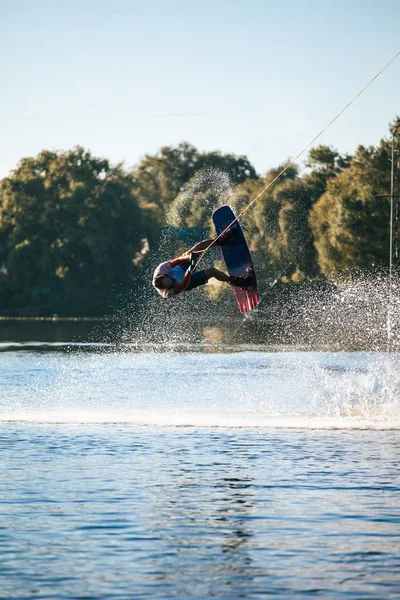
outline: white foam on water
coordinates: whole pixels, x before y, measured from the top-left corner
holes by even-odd
[[[33,353],[17,357],[16,362],[30,378],[25,387],[14,388],[0,407],[0,423],[13,422],[63,424],[111,424],[168,427],[292,428],[301,429],[400,430],[400,356],[363,353],[269,352],[238,352],[233,354],[171,353],[160,354],[56,355],[38,357]]]
[[[392,430],[400,430],[400,418],[393,419],[392,417],[380,418],[369,416],[357,416],[321,417],[302,415],[274,416],[262,414],[225,414],[216,412],[204,413],[161,413],[157,411],[109,412],[91,410],[73,410],[53,411],[44,411],[13,412],[0,414],[0,423],[4,424],[14,422],[37,424],[80,424],[84,425],[93,424],[103,424],[133,426],[179,427],[204,428],[268,428],[318,430],[373,430],[377,431]]]

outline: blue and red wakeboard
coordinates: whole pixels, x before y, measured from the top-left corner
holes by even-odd
[[[259,297],[257,289],[257,282],[252,260],[245,237],[233,211],[229,206],[222,206],[213,213],[213,221],[217,235],[219,235],[235,221],[228,231],[234,232],[229,237],[229,243],[220,246],[229,275],[237,277],[250,277],[254,279],[254,283],[250,288],[244,289],[234,286],[232,288],[240,312],[245,313],[249,312],[259,304]]]

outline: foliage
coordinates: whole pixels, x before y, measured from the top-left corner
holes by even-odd
[[[387,193],[390,188],[390,167],[388,142],[382,142],[378,148],[359,146],[348,167],[328,182],[326,191],[315,205],[310,214],[310,223],[314,237],[322,272],[326,274],[339,270],[356,269],[369,269],[378,264],[383,265],[388,261],[389,201],[377,195]]]
[[[254,253],[257,269],[263,279],[270,282],[284,275],[296,280],[317,275],[318,269],[308,218],[312,197],[309,188],[299,176],[297,167],[290,167],[278,181],[269,188],[245,214],[244,220],[246,225],[247,238]],[[270,170],[264,178],[252,184],[248,182],[237,188],[235,204],[238,212],[249,204],[266,186],[272,182],[284,166]]]
[[[162,224],[170,208],[171,202],[178,197],[183,188],[199,171],[216,169],[224,171],[228,174],[233,185],[241,183],[249,178],[253,179],[258,178],[255,170],[245,156],[237,157],[231,154],[224,154],[217,152],[201,153],[193,146],[184,141],[176,147],[164,146],[155,156],[147,155],[132,172],[135,183],[135,192],[143,209],[152,210]]]
[[[237,213],[252,204],[241,219],[252,252],[262,291],[275,280],[299,282],[327,276],[335,272],[384,266],[388,259],[389,200],[377,195],[389,193],[391,141],[382,140],[379,146],[367,148],[360,146],[352,156],[340,155],[335,149],[322,145],[310,150],[303,173],[293,165],[272,184],[283,167],[278,165],[260,178],[246,157],[216,152],[201,152],[185,141],[176,147],[165,146],[156,155],[146,155],[140,163],[129,172],[78,147],[68,152],[42,151],[36,158],[23,158],[15,170],[0,183],[0,314],[83,314],[87,315],[104,314],[110,307],[108,302],[119,294],[144,287],[150,289],[150,273],[168,235],[167,259],[190,240],[190,245],[208,229],[213,234],[211,216],[214,209],[224,203],[231,204]]]
[[[78,310],[82,303],[94,313],[103,311],[109,290],[126,287],[135,275],[133,261],[142,248],[147,226],[133,194],[131,178],[119,167],[110,167],[108,161],[95,158],[78,146],[70,152],[62,153],[43,151],[35,158],[24,158],[8,178],[2,180],[0,188],[0,261],[6,269],[7,277],[1,281],[0,292],[3,306],[43,305],[54,311]]]
[[[309,187],[310,192],[313,196],[313,203],[326,191],[327,184],[330,180],[336,177],[345,169],[349,166],[352,157],[348,155],[341,155],[335,150],[325,145],[321,145],[310,150],[305,164],[309,171],[305,176],[304,180]]]

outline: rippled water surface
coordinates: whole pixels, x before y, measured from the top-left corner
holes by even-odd
[[[230,353],[77,353],[14,351],[1,353],[0,450],[0,598],[263,598],[400,598],[399,427],[400,371],[397,357],[384,354],[238,351]]]

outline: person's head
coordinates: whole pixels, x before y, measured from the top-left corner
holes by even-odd
[[[174,282],[169,276],[160,274],[154,280],[153,284],[155,288],[163,290],[164,289],[168,290],[174,286]]]

